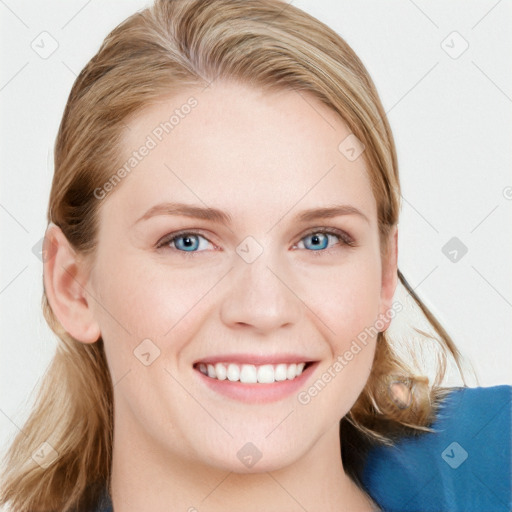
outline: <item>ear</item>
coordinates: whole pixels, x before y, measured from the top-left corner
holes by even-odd
[[[81,260],[60,229],[56,224],[50,223],[45,234],[43,246],[43,277],[45,292],[51,307],[55,315],[64,329],[75,339],[84,343],[92,343],[98,340],[101,333],[98,325],[93,316],[93,311],[88,302],[90,297],[85,288],[89,271],[85,262]]]
[[[398,253],[398,227],[394,226],[389,235],[387,251],[382,258],[382,272],[381,295],[379,314],[379,318],[383,321],[384,327],[379,330],[384,331],[389,327],[392,317],[389,313],[392,306],[392,302],[398,280],[398,269],[397,265]]]

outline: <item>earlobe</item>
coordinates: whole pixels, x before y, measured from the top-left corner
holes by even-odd
[[[382,262],[381,304],[379,314],[379,318],[384,322],[384,326],[380,331],[384,331],[389,327],[392,317],[390,314],[393,299],[398,281],[398,268],[397,264],[398,258],[398,227],[395,225],[389,236],[389,241],[388,250]]]
[[[87,269],[78,257],[76,252],[70,244],[59,227],[51,222],[46,231],[43,248],[43,264],[44,268],[43,275],[45,292],[51,307],[55,315],[64,329],[75,339],[84,343],[94,343],[100,336],[100,329],[94,317],[92,309],[87,299],[88,294],[85,288],[85,284],[87,280]]]

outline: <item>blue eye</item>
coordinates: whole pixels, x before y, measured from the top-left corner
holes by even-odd
[[[294,247],[303,248],[297,246],[301,244],[310,252],[324,252],[329,246],[329,238],[334,238],[336,242],[330,246],[340,245],[355,246],[355,242],[348,234],[341,230],[334,228],[319,228],[304,236]],[[166,248],[186,254],[198,252],[203,252],[207,249],[209,241],[205,237],[198,233],[194,232],[178,232],[165,237],[157,244],[157,248]]]
[[[208,242],[206,238],[201,235],[197,233],[189,232],[182,232],[165,238],[164,240],[157,245],[157,248],[174,244],[174,249],[183,252],[203,252],[196,250],[200,248],[204,249],[207,244]],[[207,242],[206,244],[200,244],[199,238]]]
[[[310,252],[329,252],[324,250],[328,249],[329,242],[329,238],[333,238],[338,240],[331,247],[339,245],[355,246],[355,242],[348,234],[341,230],[334,228],[322,228],[312,231],[300,240],[298,244],[303,244],[306,249],[311,249]],[[305,243],[302,241],[308,241]]]
[[[329,244],[329,237],[336,236],[329,233],[321,232],[318,232],[305,236],[299,243],[303,240],[310,240],[309,247],[306,246],[309,244],[303,244],[309,249],[313,249],[314,251],[326,249]]]

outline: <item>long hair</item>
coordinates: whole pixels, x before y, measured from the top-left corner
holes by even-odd
[[[398,223],[401,196],[396,151],[390,127],[372,79],[353,50],[336,32],[300,9],[276,0],[156,0],[153,5],[127,18],[111,32],[74,82],[60,125],[54,149],[55,167],[47,214],[48,221],[57,224],[77,253],[93,254],[97,243],[99,201],[94,191],[106,183],[121,163],[120,144],[124,123],[144,107],[171,94],[226,78],[268,91],[289,90],[308,92],[339,114],[354,135],[365,145],[364,157],[377,205],[381,250],[384,255],[390,231]],[[87,345],[72,338],[61,326],[43,292],[42,307],[46,321],[58,338],[56,353],[45,374],[31,414],[5,455],[0,504],[12,504],[14,510],[24,512],[89,510],[110,480],[113,433],[113,385],[106,361],[102,339]],[[371,376],[351,410],[340,422],[342,455],[346,470],[357,481],[361,455],[373,443],[391,443],[396,435],[427,430],[443,392],[438,385],[444,374],[441,365],[434,383],[415,373],[394,349],[385,332],[379,332]],[[399,278],[437,333],[440,352],[452,357],[459,367],[460,356],[452,340],[400,274]],[[55,459],[46,467],[39,466],[31,455],[44,443],[56,451]],[[404,408],[390,391],[392,383],[401,385]]]

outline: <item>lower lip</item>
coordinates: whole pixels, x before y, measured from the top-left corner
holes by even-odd
[[[262,383],[249,384],[238,381],[220,380],[209,377],[197,369],[195,369],[200,379],[211,389],[220,394],[232,399],[243,402],[254,403],[265,403],[278,401],[298,392],[299,389],[305,385],[319,363],[317,362],[311,364],[304,370],[300,376],[296,377],[292,380],[279,381],[272,383],[260,384]]]

